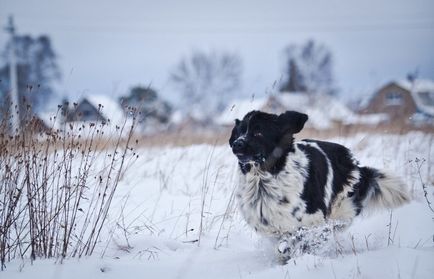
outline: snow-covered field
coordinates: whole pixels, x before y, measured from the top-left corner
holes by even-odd
[[[434,203],[434,135],[412,133],[404,136],[384,135],[360,135],[350,138],[331,139],[352,149],[362,164],[393,171],[402,176],[411,189],[414,199],[410,204],[392,211],[385,210],[358,217],[346,231],[338,233],[326,243],[321,251],[296,257],[283,266],[275,262],[273,248],[267,240],[260,237],[248,227],[237,211],[233,193],[236,181],[237,163],[228,146],[199,145],[187,147],[168,147],[139,149],[139,159],[126,170],[119,185],[103,235],[95,254],[88,258],[69,258],[61,263],[53,259],[38,259],[31,264],[28,260],[14,260],[8,263],[6,271],[0,272],[0,278],[230,278],[434,278],[434,212],[430,211],[423,194],[422,182],[428,186],[428,199]]]

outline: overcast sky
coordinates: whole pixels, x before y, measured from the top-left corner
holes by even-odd
[[[327,45],[334,55],[336,81],[344,96],[348,97],[364,93],[387,81],[404,78],[408,72],[418,69],[421,77],[434,79],[434,0],[408,0],[318,1],[306,0],[290,1],[268,0],[172,1],[160,0],[156,1],[76,0],[67,1],[55,0],[0,0],[0,25],[5,26],[9,14],[13,14],[19,34],[47,34],[51,37],[63,74],[61,93],[77,97],[91,93],[122,95],[130,86],[138,84],[151,84],[169,100],[176,100],[175,94],[168,81],[170,71],[183,56],[187,56],[193,50],[224,50],[239,53],[244,63],[243,95],[262,95],[281,75],[283,67],[282,51],[289,43],[300,43],[311,38]],[[0,32],[0,43],[2,47],[7,39],[5,32]]]

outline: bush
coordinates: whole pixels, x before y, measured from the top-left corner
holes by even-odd
[[[125,121],[121,127],[117,126],[109,137],[103,136],[108,124],[102,123],[56,123],[63,110],[60,105],[57,114],[51,118],[51,127],[39,125],[36,117],[25,117],[21,130],[13,136],[7,130],[9,118],[1,121],[2,132],[0,134],[0,257],[1,269],[5,268],[5,263],[13,259],[30,257],[31,261],[39,257],[50,258],[80,257],[93,254],[110,209],[111,203],[124,170],[137,156],[134,151],[132,137],[136,121],[129,122]]]

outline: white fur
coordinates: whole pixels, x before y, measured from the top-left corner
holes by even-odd
[[[286,164],[284,168],[278,175],[274,176],[267,172],[264,172],[252,163],[252,169],[246,175],[240,174],[241,180],[237,190],[237,194],[240,210],[246,221],[261,234],[270,236],[280,235],[284,233],[293,231],[302,226],[310,226],[324,222],[324,215],[320,211],[313,214],[306,214],[306,202],[299,197],[303,191],[304,183],[308,174],[307,171],[309,162],[307,156],[295,146],[295,152],[288,156]],[[283,199],[287,199],[286,203],[278,203]],[[261,219],[266,219],[266,225]],[[262,182],[265,186],[260,186]]]
[[[410,201],[410,197],[406,186],[404,182],[399,178],[390,173],[386,172],[383,178],[377,178],[377,182],[379,186],[381,192],[380,194],[372,195],[366,199],[366,203],[365,207],[370,208],[395,208],[404,204]]]

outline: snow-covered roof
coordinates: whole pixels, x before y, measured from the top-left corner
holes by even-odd
[[[352,111],[340,100],[334,97],[327,95],[317,95],[313,96],[303,93],[294,93],[293,92],[286,94],[280,94],[275,96],[277,100],[281,102],[284,107],[289,110],[294,110],[306,113],[310,117],[306,125],[308,127],[312,127],[316,129],[328,129],[333,125],[333,121],[340,121],[346,124],[355,124],[357,123],[374,125],[386,120],[385,115],[365,116],[360,116]]]
[[[434,116],[434,91],[421,91],[417,92],[412,92],[413,97],[417,106],[420,111],[432,116]]]
[[[371,117],[359,116],[352,111],[341,101],[334,97],[326,95],[309,95],[305,93],[291,93],[274,94],[267,98],[263,98],[255,100],[239,100],[230,104],[217,120],[217,124],[224,125],[232,125],[235,118],[242,119],[246,113],[252,110],[261,110],[268,111],[274,109],[267,106],[276,102],[282,106],[278,109],[293,110],[305,113],[310,117],[305,126],[321,130],[331,128],[334,121],[340,121],[346,124],[353,124],[357,123],[366,124],[377,124],[385,120],[385,115],[376,115]],[[277,111],[270,111],[275,113]]]
[[[330,128],[332,124],[332,120],[328,114],[328,112],[323,110],[318,104],[318,98],[323,98],[318,96],[313,97],[305,93],[293,92],[282,92],[281,94],[277,94],[272,96],[275,100],[281,104],[286,110],[293,110],[305,113],[309,116],[309,120],[306,124],[306,127],[312,127],[316,129],[326,129]]]
[[[121,125],[125,120],[125,115],[118,101],[106,95],[90,95],[83,98],[89,101],[97,110],[100,104],[102,104],[101,113],[106,119],[110,119],[110,123],[117,125]]]
[[[223,125],[229,125],[233,124],[235,119],[241,119],[249,112],[253,110],[259,110],[263,108],[266,104],[268,98],[257,98],[255,99],[241,99],[235,100],[229,104],[216,120],[216,124]]]
[[[418,110],[429,115],[434,116],[434,81],[430,80],[422,79],[417,79],[412,82],[408,80],[403,80],[396,82],[399,86],[405,89],[410,92],[417,106]]]
[[[413,91],[420,92],[434,92],[434,81],[426,79],[417,79],[413,81],[414,82],[407,80],[401,80],[396,82],[398,85],[407,90],[413,92]]]
[[[396,82],[397,85],[410,92],[414,100],[419,111],[434,117],[434,81],[425,79],[418,79],[413,81],[405,80],[401,80]]]
[[[184,118],[184,115],[182,111],[181,110],[177,110],[175,111],[171,114],[170,121],[168,121],[174,124],[178,124],[182,122]]]
[[[342,120],[344,124],[358,124],[373,125],[377,125],[382,122],[388,121],[389,119],[389,115],[385,113],[378,113],[374,114],[366,114],[364,115],[354,114],[350,117],[343,119]]]
[[[306,93],[298,92],[283,92],[280,94],[273,95],[279,102],[289,110],[300,110],[309,106],[309,98],[307,94]]]
[[[35,113],[35,116],[39,118],[47,127],[52,128],[50,127],[57,128],[60,122],[59,119],[57,119],[58,116],[56,117],[57,113],[54,111],[49,111],[47,112],[39,112]]]
[[[324,95],[323,96],[319,96],[319,100],[316,101],[319,103],[317,106],[327,112],[327,114],[331,119],[336,120],[344,120],[349,117],[354,116],[354,112],[353,112],[341,101],[336,98],[330,96]]]

